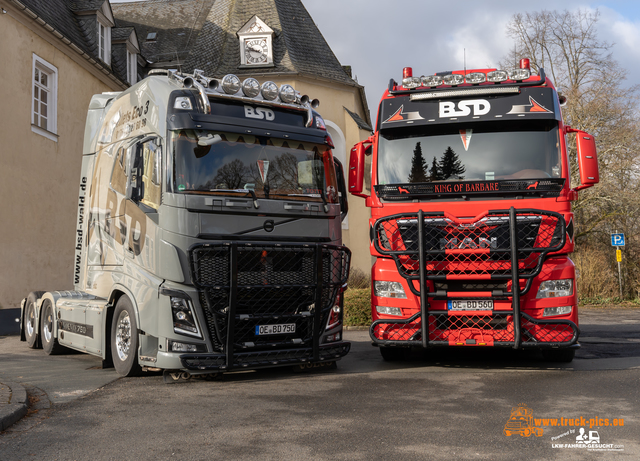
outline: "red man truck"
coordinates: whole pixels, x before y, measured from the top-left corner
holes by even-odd
[[[522,59],[519,67],[510,71],[491,69],[455,71],[414,78],[411,67],[403,70],[402,85],[392,79],[381,100],[374,135],[352,148],[349,169],[349,191],[364,198],[371,209],[370,231],[371,253],[375,260],[372,271],[372,323],[369,334],[385,360],[402,359],[410,347],[459,346],[485,346],[540,349],[545,359],[570,363],[578,346],[578,315],[574,265],[568,255],[574,250],[574,221],[571,205],[578,197],[578,191],[600,182],[594,137],[563,123],[561,108],[565,101],[542,70],[532,75],[528,59]],[[580,185],[572,188],[566,134],[575,132]],[[365,174],[371,178],[369,190],[363,188]]]

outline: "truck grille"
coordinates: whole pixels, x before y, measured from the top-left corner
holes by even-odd
[[[216,352],[225,352],[229,346],[235,351],[257,351],[278,348],[298,348],[302,346],[312,347],[317,322],[317,332],[326,323],[328,316],[348,278],[350,251],[344,247],[315,244],[235,243],[200,244],[191,248],[189,254],[193,281],[199,291],[200,303],[207,319],[208,329]],[[270,335],[256,335],[256,327],[275,324],[295,324],[295,332]]]

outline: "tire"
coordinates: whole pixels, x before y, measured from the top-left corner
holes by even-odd
[[[141,372],[141,368],[138,361],[138,328],[134,310],[131,302],[126,296],[122,296],[118,301],[115,308],[112,321],[111,332],[111,353],[114,366],[118,374],[124,377],[138,376]]]
[[[575,349],[543,349],[542,354],[545,361],[557,363],[568,363],[572,362],[575,356]]]
[[[41,348],[41,344],[38,337],[37,324],[37,317],[36,306],[37,300],[45,293],[41,291],[37,291],[29,293],[25,305],[23,323],[23,328],[26,342],[29,348],[36,349]]]
[[[383,360],[391,362],[401,361],[407,358],[410,350],[408,348],[400,347],[388,347],[381,346],[379,347]]]
[[[43,350],[49,355],[56,355],[64,351],[65,348],[59,344],[57,338],[54,337],[53,331],[54,329],[55,315],[52,303],[49,299],[45,299],[42,304],[40,322],[40,338]]]

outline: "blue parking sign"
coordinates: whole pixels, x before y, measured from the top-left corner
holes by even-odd
[[[625,245],[625,240],[624,233],[612,233],[611,236],[611,245],[617,247],[624,247]]]

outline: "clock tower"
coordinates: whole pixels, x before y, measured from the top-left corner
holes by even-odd
[[[273,50],[272,39],[274,32],[269,26],[256,15],[247,22],[237,33],[239,39],[241,63],[240,68],[269,67],[273,67]]]

